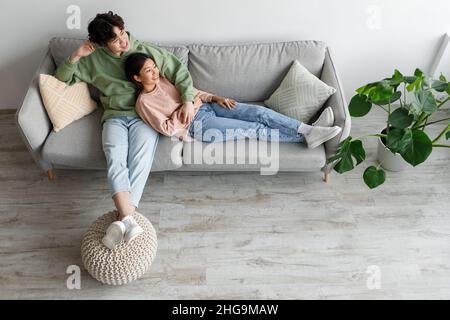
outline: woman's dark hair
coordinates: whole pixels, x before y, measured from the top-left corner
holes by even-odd
[[[139,75],[141,70],[144,65],[146,60],[151,58],[149,56],[143,53],[134,53],[130,55],[129,55],[125,62],[125,72],[128,79],[135,84],[138,89],[137,95],[141,92],[143,88],[142,84],[134,79],[134,75]]]
[[[114,26],[118,27],[120,30],[124,30],[124,21],[119,15],[115,14],[111,11],[110,11],[106,13],[101,13],[97,14],[95,18],[89,23],[88,28],[89,40],[101,46],[106,46],[107,43],[112,40],[117,36],[113,31]]]

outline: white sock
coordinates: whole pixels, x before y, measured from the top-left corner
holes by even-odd
[[[302,122],[299,127],[298,129],[298,133],[300,133],[304,135],[305,135],[309,134],[313,127]]]

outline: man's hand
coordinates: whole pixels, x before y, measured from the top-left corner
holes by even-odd
[[[216,96],[212,99],[216,102],[222,107],[224,108],[231,109],[235,107],[236,105],[236,101],[232,99],[222,97],[218,96]]]
[[[85,57],[89,55],[95,51],[96,49],[94,45],[91,41],[87,40],[85,40],[72,54],[70,57],[70,62],[73,63],[77,62],[81,57]]]
[[[192,102],[185,102],[181,108],[180,110],[181,122],[185,124],[192,122],[194,115],[194,106]]]

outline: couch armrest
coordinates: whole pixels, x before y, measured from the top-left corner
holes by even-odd
[[[327,159],[335,153],[339,147],[339,144],[349,136],[351,127],[351,119],[345,97],[344,91],[335,66],[330,48],[327,46],[324,63],[321,76],[321,80],[336,89],[336,92],[327,101],[324,106],[326,107],[331,106],[333,110],[335,118],[334,124],[342,128],[341,133],[337,136],[325,143],[325,150]],[[322,171],[329,173],[333,168],[336,163],[330,163],[322,168]]]
[[[52,129],[52,125],[49,119],[41,98],[39,88],[39,74],[43,73],[52,75],[56,69],[49,49],[47,51],[32,79],[26,95],[22,104],[16,112],[16,122],[20,134],[25,144],[29,150],[37,164],[45,171],[51,169],[51,164],[41,158],[41,151],[48,135]]]

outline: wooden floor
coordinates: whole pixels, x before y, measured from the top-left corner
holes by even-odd
[[[82,268],[80,290],[68,290],[66,268],[70,265],[82,266],[80,256],[80,244],[83,234],[95,218],[112,208],[104,171],[58,171],[56,181],[50,182],[34,163],[18,135],[14,122],[14,111],[0,111],[0,298],[7,299],[213,299],[315,299],[450,298],[450,149],[436,148],[426,163],[399,173],[388,172],[386,184],[374,190],[369,190],[362,181],[362,173],[368,164],[344,175],[333,173],[328,184],[322,182],[320,173],[281,173],[275,176],[261,176],[257,173],[151,173],[139,211],[149,218],[157,230],[159,245],[156,258],[150,271],[138,281],[122,287],[109,287],[96,281]],[[377,132],[382,125],[382,113],[378,111],[363,119],[353,119],[352,136]],[[366,284],[372,267],[380,270],[381,289],[375,289]],[[372,138],[367,140],[369,164],[374,163],[376,141]],[[442,110],[438,116],[449,116],[448,110]]]

